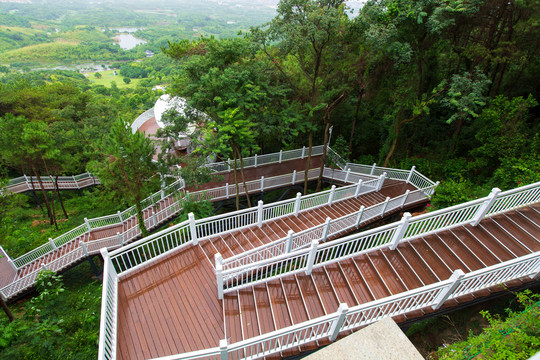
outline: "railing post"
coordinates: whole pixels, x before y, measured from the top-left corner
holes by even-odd
[[[479,223],[485,216],[489,210],[492,206],[501,190],[498,188],[493,188],[491,192],[481,206],[480,206],[471,223],[472,226],[477,226]]]
[[[123,239],[121,234],[119,233],[121,232],[117,232],[117,237],[121,246],[123,247],[124,245]]]
[[[91,231],[91,227],[89,222],[87,218],[85,216],[84,220],[87,227],[88,231]]]
[[[302,195],[299,191],[296,196],[294,208],[294,215],[297,217],[299,213],[301,203],[301,199]]]
[[[412,166],[407,179],[406,182],[407,184],[411,182],[410,181],[415,170],[415,166],[414,165]]]
[[[412,215],[408,212],[403,213],[403,217],[398,226],[391,241],[390,249],[394,251],[397,247],[402,238],[403,238],[405,234]]]
[[[362,184],[362,180],[360,179],[357,184],[357,186],[355,192],[355,197],[356,199],[359,195],[361,190]]]
[[[441,289],[439,294],[435,300],[435,305],[432,306],[432,309],[435,310],[439,309],[446,300],[448,299],[459,284],[460,280],[465,276],[464,272],[460,269],[456,269],[450,278],[452,282],[447,288]]]
[[[403,201],[401,205],[401,209],[402,208],[406,205],[406,202],[410,192],[410,190],[406,190],[406,191],[404,195]]]
[[[154,224],[154,226],[157,226],[158,222],[157,223],[157,218],[156,214],[154,210],[154,207],[152,207],[151,210],[152,217]]]
[[[189,224],[190,228],[191,236],[194,246],[198,244],[198,240],[197,236],[195,220],[194,214],[191,211],[188,215]]]
[[[311,245],[310,250],[307,261],[305,273],[307,275],[311,275],[311,274],[315,260],[315,258],[319,242],[318,240],[313,240]]]
[[[304,159],[305,155],[305,146],[303,146],[302,150],[302,154],[301,159]]]
[[[264,192],[264,176],[261,176],[260,185],[261,193]]]
[[[356,222],[356,228],[358,228],[362,219],[363,213],[365,208],[366,207],[362,205],[358,213],[357,219]]]
[[[385,171],[379,178],[378,184],[377,187],[377,191],[379,191],[381,190],[387,175]]]
[[[326,241],[328,236],[331,219],[330,217],[327,217],[323,231],[322,241],[324,242]]]
[[[54,250],[58,250],[58,248],[54,242],[52,238],[50,238],[48,239],[50,244],[53,248]]]
[[[6,257],[8,262],[12,267],[15,271],[18,271],[18,269],[11,258],[3,248],[4,247],[0,246],[0,250],[5,256]]]
[[[227,183],[225,184],[226,190],[226,198],[229,199],[229,183]]]
[[[23,174],[23,175],[25,179],[26,184],[29,189],[32,189],[32,187],[31,187],[27,176],[25,175],[27,174]]]
[[[47,269],[46,265],[43,263],[41,267],[41,271],[46,271]]]
[[[254,167],[257,167],[258,165],[258,157],[256,153],[254,156]]]
[[[390,199],[390,197],[386,197],[385,201],[384,201],[382,209],[381,214],[380,216],[384,216],[384,214],[385,212]]]
[[[165,197],[165,183],[163,182],[161,183],[160,194],[161,199],[162,201]]]
[[[80,245],[86,257],[89,257],[89,255],[86,247],[83,241],[80,241]]]
[[[280,150],[279,155],[279,162],[281,165],[282,161],[282,150]]]
[[[341,303],[338,308],[337,312],[337,316],[336,320],[332,323],[330,331],[330,335],[329,340],[334,342],[337,338],[345,320],[348,312],[349,310],[348,305],[345,303]]]
[[[292,251],[293,240],[294,232],[291,230],[289,230],[287,235],[286,252],[289,253]]]
[[[229,173],[231,170],[230,161],[229,157],[227,160],[228,169]]]
[[[334,185],[332,185],[329,197],[328,204],[328,205],[332,205],[332,204],[334,198],[336,186]]]
[[[215,266],[216,276],[218,291],[218,299],[222,300],[224,295],[223,288],[224,287],[223,280],[223,260],[222,256],[219,252],[215,254]]]
[[[76,179],[75,180],[75,176],[72,176],[72,178],[75,184],[77,189],[80,190],[80,187]]]
[[[375,171],[376,163],[373,163],[370,173],[370,175],[373,175],[374,171]]]
[[[350,173],[350,169],[347,169],[346,174],[344,181],[346,184],[348,181],[348,180]]]
[[[296,178],[297,174],[295,169],[293,172],[292,178],[292,182],[291,185],[295,185],[296,181]]]
[[[123,219],[120,211],[117,211],[117,214],[122,225],[123,225],[124,221]]]
[[[257,224],[260,229],[262,227],[263,219],[263,201],[261,200],[258,201],[257,218]]]
[[[223,339],[219,341],[220,351],[220,360],[228,360],[228,346],[227,339]]]

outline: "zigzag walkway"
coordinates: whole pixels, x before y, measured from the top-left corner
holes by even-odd
[[[88,172],[72,176],[59,176],[56,185],[56,181],[55,177],[49,176],[40,176],[41,183],[36,176],[24,176],[12,179],[11,179],[3,189],[0,189],[0,194],[4,191],[15,193],[21,193],[29,191],[41,191],[41,184],[45,190],[55,190],[56,186],[57,185],[59,190],[76,190],[100,184],[99,179]]]
[[[118,322],[115,328],[115,357],[119,359],[146,359],[175,354],[174,359],[184,359],[182,354],[194,351],[201,352],[187,355],[190,359],[229,356],[236,358],[278,357],[290,355],[327,344],[339,334],[346,335],[353,329],[389,315],[400,321],[425,315],[440,307],[453,306],[525,283],[540,272],[540,183],[524,190],[471,202],[458,208],[412,218],[409,226],[406,219],[397,225],[391,224],[372,231],[391,240],[395,248],[375,244],[373,250],[351,250],[352,239],[364,244],[372,235],[354,235],[328,243],[331,255],[321,253],[307,260],[313,266],[308,276],[304,270],[300,251],[291,254],[292,260],[278,271],[272,270],[267,281],[256,280],[265,274],[265,264],[255,265],[259,272],[254,281],[258,284],[226,292],[222,301],[218,297],[213,255],[218,251],[227,257],[264,242],[265,237],[283,236],[287,229],[294,229],[308,222],[316,223],[358,204],[344,201],[297,218],[290,217],[259,228],[250,227],[182,248],[121,277],[118,283]],[[343,251],[352,251],[354,255],[331,261]],[[519,201],[533,204],[513,209]],[[291,327],[290,333],[277,332]],[[385,184],[387,190],[396,184]],[[353,308],[350,313],[344,303]]]
[[[94,228],[88,222],[75,229],[75,235],[59,247],[52,241],[46,243],[47,247],[42,250],[35,251],[35,255],[26,254],[18,259],[11,260],[4,249],[0,248],[0,282],[0,295],[7,299],[12,299],[32,287],[38,272],[45,268],[60,271],[75,265],[84,260],[86,254],[98,253],[100,247],[120,246],[120,242],[124,245],[140,238],[137,216],[131,215],[120,223],[115,213],[113,224],[109,225],[107,219],[100,222],[101,226]],[[142,211],[147,228],[152,229],[174,217],[179,211],[177,192],[164,196]],[[305,159],[295,159],[273,164],[261,165],[256,168],[245,168],[245,178],[247,182],[259,179],[263,176],[275,176],[305,170]],[[228,184],[234,184],[234,175],[229,172],[217,173],[222,179],[208,183],[197,189],[186,189],[189,191],[211,189]],[[311,166],[313,170],[321,166],[321,156],[313,156]],[[260,192],[251,190],[253,195]],[[81,244],[87,244],[83,249]],[[120,234],[120,241],[117,234]],[[61,239],[62,235],[56,239]],[[80,231],[76,230],[82,227]]]
[[[123,279],[119,285],[118,303],[123,305],[118,315],[119,326],[118,359],[144,359],[202,349],[232,333],[231,341],[238,341],[235,325],[224,334],[224,318],[226,329],[235,315],[240,321],[238,306],[231,302],[231,298],[238,299],[237,295],[227,296],[223,303],[223,308],[217,301],[214,269],[213,269],[214,257],[217,252],[227,258],[287,236],[289,230],[297,232],[323,224],[327,218],[336,219],[358,211],[362,205],[367,207],[384,202],[386,197],[392,198],[416,189],[412,185],[399,181],[386,179],[380,191],[369,193],[299,213],[298,217],[291,215],[263,223],[262,227],[253,226],[230,232],[202,241],[196,246],[186,248],[153,265],[146,266]],[[272,314],[268,312],[260,315],[265,317],[264,321],[256,317],[242,319],[244,330],[240,330],[241,338],[254,336],[280,327],[275,327]],[[253,291],[250,299],[251,310],[255,311],[255,299]],[[334,234],[329,240],[351,231],[351,229]],[[426,198],[408,207],[414,207],[428,200]],[[197,325],[204,320],[205,326]],[[291,314],[297,314],[293,308]],[[248,315],[247,309],[242,312]],[[399,208],[392,212],[403,210]],[[253,332],[253,327],[259,330]]]

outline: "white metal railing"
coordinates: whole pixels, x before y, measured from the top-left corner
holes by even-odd
[[[395,249],[400,242],[469,223],[475,226],[487,215],[490,209],[496,209],[492,214],[510,210],[540,201],[540,182],[501,193],[495,188],[489,196],[459,205],[414,217],[406,213],[401,221],[346,237],[324,244],[319,244],[319,238],[312,240],[310,248],[288,252],[284,251],[284,245],[278,250],[257,254],[262,257],[267,256],[262,260],[254,262],[248,262],[256,259],[255,255],[251,258],[247,257],[239,259],[232,258],[228,261],[234,265],[224,270],[223,261],[218,255],[216,266],[216,275],[218,282],[218,294],[222,294],[271,280],[302,272],[310,274],[313,268],[326,265],[371,251],[387,247]],[[364,210],[362,216],[372,216],[366,214],[370,209],[375,213],[381,210],[373,209],[382,205],[378,204]],[[389,200],[384,207],[396,206],[400,200],[396,198],[391,200],[395,205],[391,205]],[[273,258],[271,255],[282,252]],[[497,207],[493,208],[494,203]]]
[[[255,167],[262,165],[290,160],[307,158],[308,154],[308,148],[304,146],[302,149],[298,149],[278,152],[269,154],[257,155],[250,157],[243,158],[243,164],[244,168]],[[226,161],[218,162],[205,165],[207,167],[211,168],[214,172],[231,171],[234,166],[234,160],[229,159]],[[323,145],[312,146],[312,156],[317,156],[322,155],[323,149]],[[239,168],[240,164],[238,159],[237,168]]]
[[[104,227],[116,226],[121,224],[136,214],[135,205],[120,213],[115,214],[93,219],[85,219],[85,223],[65,233],[35,249],[13,260],[15,266],[19,269],[40,258],[49,254],[69,242],[78,238],[84,234],[96,229]],[[162,200],[163,193],[160,191],[142,201],[145,210],[151,206],[154,206],[157,202]],[[173,193],[183,188],[185,183],[180,179],[163,189],[165,193]]]
[[[196,220],[191,213],[187,221],[123,247],[110,253],[111,259],[119,275],[123,276],[127,273],[135,270],[149,262],[173,252],[188,243],[196,245],[200,241],[234,230],[256,225],[262,226],[263,223],[278,218],[328,204],[334,197],[342,199],[353,197],[356,191],[360,192],[359,184],[364,192],[375,191],[384,177],[366,182],[362,188],[362,183],[346,186],[337,190],[335,186],[330,190],[315,194],[303,196],[299,195],[295,198],[265,205],[261,200],[258,206],[233,212]],[[263,187],[268,190],[268,182],[273,187],[281,187],[286,184],[292,184],[293,179],[298,183],[303,182],[303,172],[299,174],[295,173],[264,179],[269,181],[255,180],[247,183],[248,188],[253,185],[252,190],[260,192]],[[224,197],[229,185],[212,190],[212,199],[219,199]],[[189,193],[189,196],[196,199],[209,195],[204,191]],[[319,169],[313,169],[308,172],[308,179],[317,179]],[[229,189],[229,196],[233,196],[232,189]]]
[[[396,169],[376,166],[376,164],[370,165],[372,166],[350,163],[346,163],[345,170],[349,169],[356,173],[374,176],[379,176],[385,172],[389,179],[405,181],[414,185],[417,189],[424,188],[434,185],[434,182],[429,179],[417,171],[415,165],[409,170]]]
[[[108,256],[106,249],[102,249],[102,253],[104,261],[102,297],[101,315],[100,330],[100,334],[106,334],[106,336],[100,336],[98,352],[98,358],[101,359],[111,360],[116,359],[117,324],[117,304],[118,298],[117,294],[118,284],[118,276]]]
[[[45,190],[52,190],[56,189],[56,177],[48,176],[40,176],[41,184],[38,177],[24,175],[24,176],[16,178],[10,180],[4,188],[0,190],[0,194],[4,191],[15,193],[19,193],[35,189],[36,190],[41,190],[41,186],[42,184]],[[57,184],[60,190],[65,190],[80,189],[89,186],[100,184],[99,179],[91,174],[87,172],[78,175],[70,176],[59,176]]]
[[[336,235],[350,229],[356,228],[397,209],[402,208],[426,199],[425,193],[433,189],[421,189],[411,192],[407,192],[393,199],[389,199],[366,208],[362,207],[357,211],[339,218],[333,220],[329,219],[326,223],[295,233],[290,231],[287,236],[282,238],[241,253],[237,255],[223,259],[222,266],[224,271],[261,261],[307,247],[315,240],[323,242],[329,237]],[[355,197],[375,190],[378,179],[364,183],[360,183],[360,189],[356,189],[354,193]],[[290,215],[297,215],[293,211]],[[388,204],[396,204],[396,206],[390,205]]]
[[[218,359],[256,359],[261,358],[324,339],[334,341],[341,332],[355,330],[385,318],[401,315],[427,308],[438,309],[446,300],[469,294],[517,279],[528,277],[533,278],[539,275],[540,269],[540,251],[516,259],[465,274],[460,270],[456,270],[449,279],[408,291],[349,308],[346,303],[341,303],[336,312],[259,336],[231,344],[227,344],[227,339],[221,340],[218,347],[187,353],[162,357],[158,360]]]

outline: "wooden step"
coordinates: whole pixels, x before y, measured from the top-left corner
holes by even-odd
[[[468,231],[461,227],[450,229],[453,236],[467,246],[470,251],[474,253],[475,256],[481,258],[484,263],[488,266],[491,266],[500,263],[501,261],[490,249],[486,247],[477,239],[468,232]]]
[[[352,285],[352,289],[359,303],[366,303],[375,300],[375,298],[371,292],[369,287],[356,266],[354,260],[350,259],[347,259],[339,262],[339,264],[343,273],[347,278],[348,282]]]
[[[253,287],[253,289],[257,310],[259,321],[261,335],[276,330],[275,326],[275,322],[273,314],[267,287],[266,284],[261,284]]]
[[[482,260],[473,253],[461,242],[456,239],[450,231],[446,231],[437,234],[437,237],[440,241],[443,244],[457,257],[472,271],[480,269],[486,267]]]
[[[286,300],[289,307],[291,316],[292,318],[293,324],[298,324],[303,322],[309,320],[309,318],[306,307],[305,307],[299,287],[294,276],[289,276],[281,279],[281,280]]]
[[[503,262],[513,259],[516,256],[503,244],[502,244],[481,226],[474,227],[468,224],[462,227],[466,230],[486,247],[488,248]]]
[[[531,252],[540,251],[540,241],[537,239],[540,238],[540,230],[534,229],[532,233],[528,231],[506,217],[500,216],[502,217],[492,218],[490,219],[495,223],[502,229],[503,229],[509,233]]]
[[[359,304],[345,276],[342,272],[338,264],[334,263],[329,265],[324,266],[324,268],[336,294],[338,299],[338,304],[345,303],[350,307],[355,306]]]
[[[276,329],[281,329],[292,325],[291,315],[287,301],[280,280],[274,280],[267,283],[268,294],[276,326]]]
[[[246,340],[257,336],[260,334],[259,329],[259,321],[254,296],[253,290],[250,286],[250,288],[244,289],[238,291],[238,298],[240,309],[241,323],[243,339]]]
[[[312,270],[311,276],[315,285],[322,302],[322,304],[327,314],[336,312],[339,305],[339,302],[337,296],[327,275],[323,267],[319,267]]]
[[[431,271],[433,271],[439,280],[437,281],[442,281],[446,280],[450,277],[454,270],[449,269],[445,263],[427,244],[422,238],[409,241],[408,243],[414,250],[418,255],[429,267]]]
[[[369,287],[371,294],[377,299],[383,298],[392,295],[386,284],[380,276],[367,256],[368,255],[361,255],[354,258],[355,263],[366,283]]]
[[[488,218],[483,220],[478,226],[481,226],[487,231],[494,237],[496,238],[502,243],[517,257],[523,256],[531,253],[531,250],[524,246],[520,241],[504,230],[499,227],[493,220]]]
[[[319,295],[312,278],[310,276],[300,275],[295,277],[296,278],[305,302],[307,309],[309,315],[312,319],[317,317],[327,315],[322,304],[322,300],[320,299]]]
[[[380,251],[376,251],[368,254],[368,258],[372,263],[380,277],[381,277],[386,284],[393,295],[405,292],[409,289],[406,286],[401,280],[392,267]]]
[[[425,285],[422,281],[420,277],[412,266],[401,254],[399,250],[382,249],[381,252],[386,259],[390,264],[396,275],[399,277],[409,290],[421,287]]]

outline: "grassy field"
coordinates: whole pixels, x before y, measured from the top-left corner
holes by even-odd
[[[106,87],[110,87],[113,80],[119,88],[135,88],[142,79],[131,79],[131,83],[127,84],[123,81],[123,77],[119,75],[114,76],[114,70],[109,70],[103,71],[98,72],[103,76],[99,79],[95,77],[95,73],[88,73],[84,74],[93,84],[98,85],[103,85]]]

